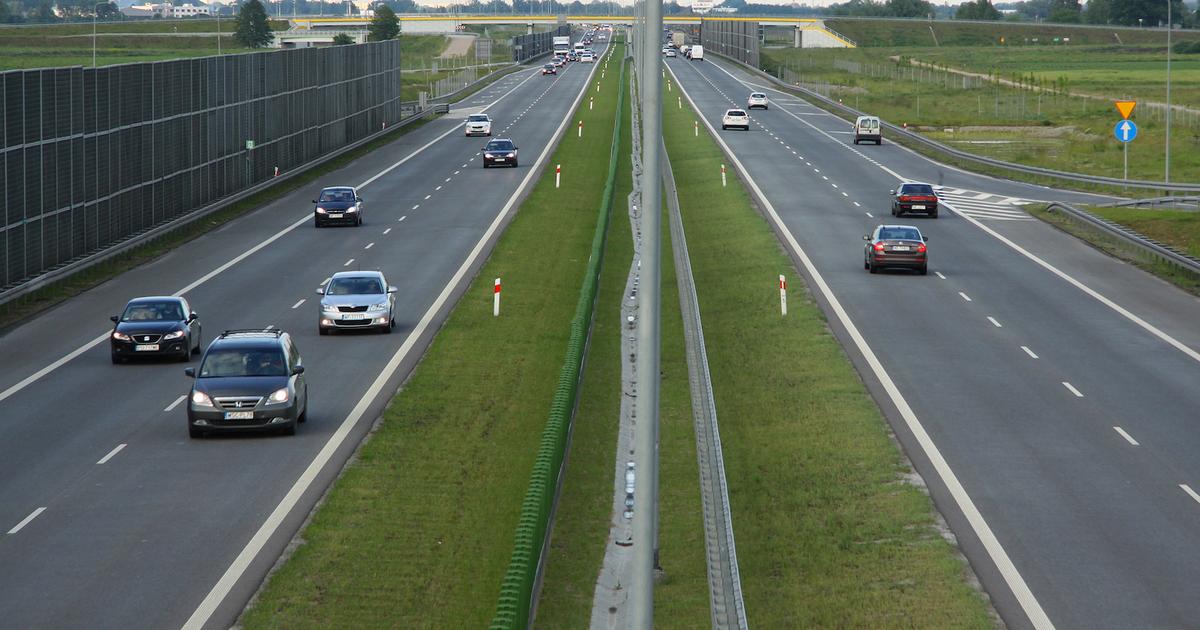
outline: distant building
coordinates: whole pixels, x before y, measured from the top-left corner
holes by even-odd
[[[714,3],[709,0],[695,0],[690,6],[691,11],[696,14],[706,14],[713,10]]]
[[[172,7],[172,17],[177,18],[193,17],[199,15],[210,15],[210,11],[207,6],[187,5],[176,5]]]
[[[208,6],[184,4],[176,5],[169,3],[151,3],[149,4],[137,4],[121,9],[121,13],[129,17],[142,17],[183,18],[212,15],[212,12]]]

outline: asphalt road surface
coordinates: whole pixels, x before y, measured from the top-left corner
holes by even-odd
[[[534,167],[581,94],[595,65],[570,64],[561,75],[542,77],[537,67],[510,75],[453,108],[451,114],[421,127],[338,171],[24,323],[0,336],[0,557],[0,628],[164,628],[185,626],[230,627],[275,560],[419,356],[511,216]],[[294,437],[248,435],[194,440],[187,438],[183,397],[191,385],[180,363],[110,364],[107,337],[109,315],[119,313],[129,297],[183,293],[201,317],[204,344],[223,329],[275,327],[291,332],[305,360],[310,394],[309,418]],[[397,288],[397,334],[317,336],[317,289],[334,271],[379,268]],[[322,185],[362,186],[365,224],[358,228],[313,229],[311,200]],[[478,152],[487,139],[462,137],[462,118],[483,108],[493,117],[495,137],[512,137],[520,148],[520,167],[482,170]]]
[[[766,82],[715,58],[701,62],[670,58],[666,63],[739,160],[780,220],[776,228],[795,259],[808,258],[810,285],[949,522],[1000,613],[1009,627],[1116,628],[1194,628],[1200,616],[1200,538],[1196,535],[1200,514],[1200,386],[1200,301],[1023,213],[1023,200],[1079,200],[1091,197],[970,174],[929,161],[895,144],[853,146],[849,124],[793,96],[769,90],[771,109],[751,111],[751,130],[719,130],[725,108],[744,107],[747,94]],[[863,268],[863,236],[879,223],[913,224],[929,236],[930,275],[900,271],[869,275]],[[902,178],[941,184],[946,205],[938,219],[891,217],[889,192]]]

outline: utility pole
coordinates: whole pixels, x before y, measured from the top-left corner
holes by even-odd
[[[1167,108],[1166,117],[1165,162],[1165,173],[1164,178],[1166,183],[1170,183],[1170,156],[1171,122],[1172,115],[1171,108],[1171,46],[1172,24],[1172,4],[1173,0],[1167,0],[1168,15],[1167,26],[1167,54],[1166,73],[1167,77],[1166,96],[1166,104]]]
[[[637,393],[634,441],[636,472],[634,523],[634,554],[630,616],[630,628],[649,630],[653,627],[655,569],[658,565],[657,521],[658,515],[658,436],[659,410],[661,273],[660,268],[661,222],[660,150],[661,144],[661,85],[659,44],[662,34],[662,0],[643,0],[638,56],[639,82],[642,113],[642,151],[641,214],[642,230],[639,316],[638,320]]]

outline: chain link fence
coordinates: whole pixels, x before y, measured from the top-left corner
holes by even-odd
[[[0,72],[0,117],[4,122],[0,143],[0,168],[5,190],[0,200],[0,295],[50,270],[123,241],[274,176],[277,169],[287,171],[355,141],[400,118],[400,44],[395,40],[364,45],[311,48],[90,68],[77,67]]]

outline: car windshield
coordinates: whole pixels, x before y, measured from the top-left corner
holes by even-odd
[[[921,237],[919,231],[913,228],[891,227],[893,228],[884,228],[880,230],[878,240],[905,240],[920,241]]]
[[[543,67],[548,69],[552,69],[555,67],[551,64],[547,64]]]
[[[915,195],[933,195],[934,192],[931,186],[926,184],[919,184],[917,185],[903,185],[900,190],[900,194]]]
[[[740,110],[730,110],[727,114],[727,115],[732,116],[746,116],[745,112]]]
[[[473,122],[488,122],[488,115],[483,115],[478,114],[474,115],[470,115],[468,118],[468,121]]]
[[[490,151],[510,151],[515,147],[511,141],[502,141],[498,140],[489,142],[485,150]]]
[[[128,305],[122,317],[122,321],[180,321],[184,319],[183,310],[179,302],[166,302],[138,303]]]
[[[286,366],[283,354],[279,349],[264,348],[260,349],[228,348],[210,350],[205,358],[199,374],[200,377],[287,376]]]
[[[762,93],[752,93],[751,96],[752,98],[761,99],[766,97],[766,95]]]
[[[354,192],[350,189],[327,189],[322,191],[319,201],[324,202],[351,202],[355,200]]]
[[[335,296],[344,295],[367,295],[380,294],[384,293],[382,284],[377,278],[365,277],[346,277],[344,278],[336,278],[331,281],[327,289],[326,294]]]

